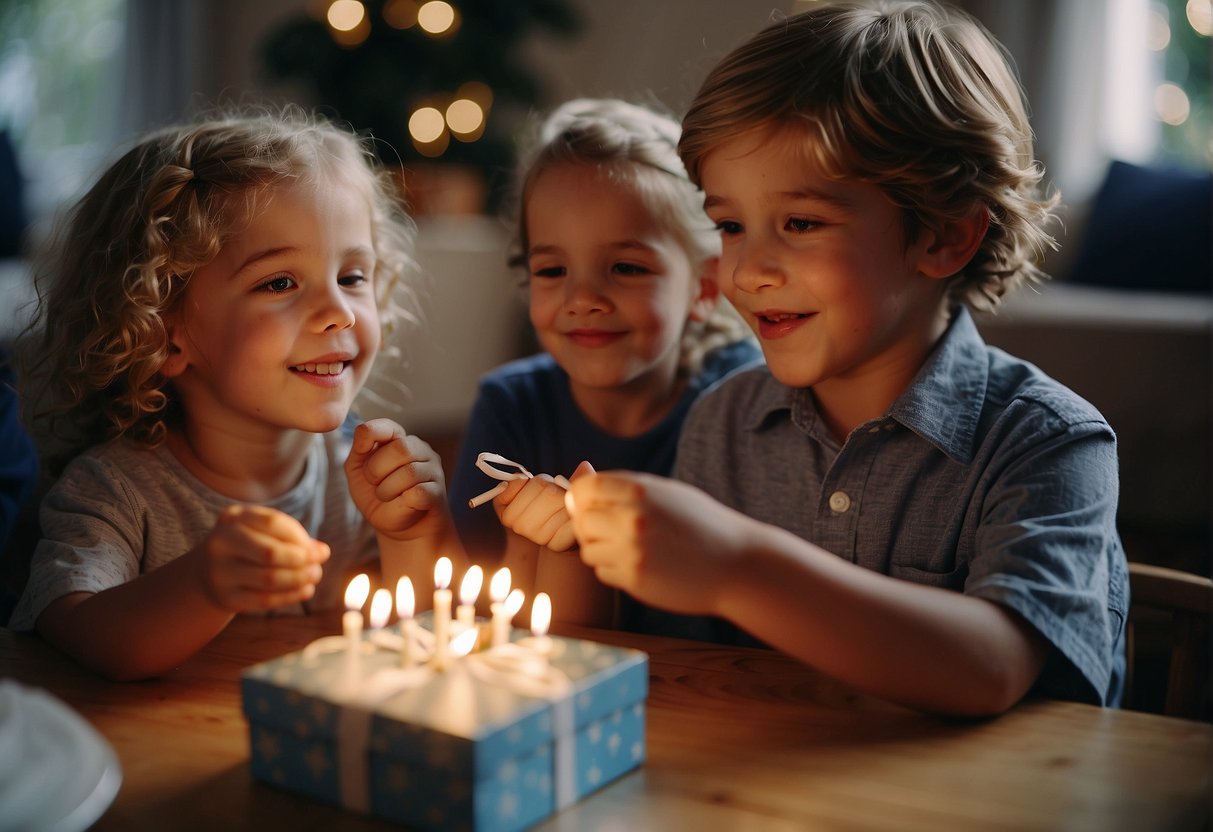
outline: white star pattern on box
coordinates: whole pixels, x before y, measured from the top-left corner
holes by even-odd
[[[517,795],[511,789],[503,792],[497,806],[497,810],[498,818],[504,820],[517,818],[519,808]]]
[[[258,731],[255,745],[259,757],[266,762],[272,762],[280,754],[280,747],[278,739],[275,735],[267,731]]]
[[[590,767],[587,772],[587,783],[592,787],[597,787],[600,783],[602,776],[602,770],[595,764]]]
[[[615,756],[618,752],[622,741],[620,734],[616,732],[612,732],[607,741],[607,746],[611,756]]]
[[[316,781],[322,780],[325,774],[333,765],[325,746],[317,744],[312,746],[303,758],[303,762]]]
[[[588,736],[592,744],[597,745],[601,739],[601,723],[595,723],[588,730]]]
[[[498,781],[504,784],[508,784],[512,782],[517,778],[518,772],[518,765],[512,760],[505,760],[499,768],[497,776]]]
[[[644,750],[644,745],[640,740],[633,743],[631,750],[631,759],[634,761],[638,761],[643,758]]]

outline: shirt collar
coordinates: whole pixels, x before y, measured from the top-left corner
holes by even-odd
[[[967,308],[954,307],[950,325],[907,390],[893,404],[888,415],[937,447],[962,465],[971,461],[988,383],[988,360],[984,343]]]
[[[907,390],[894,402],[887,415],[919,435],[958,462],[965,464],[971,461],[988,379],[988,365],[984,343],[966,307],[956,307],[949,326]],[[778,413],[789,412],[793,421],[805,432],[811,433],[819,417],[809,388],[787,388],[768,375],[769,382],[760,386],[751,400],[744,423],[750,430],[758,431],[770,423]]]

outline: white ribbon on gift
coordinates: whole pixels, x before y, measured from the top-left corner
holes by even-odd
[[[469,671],[483,682],[505,688],[518,694],[550,700],[553,713],[553,752],[555,807],[558,811],[576,802],[574,687],[568,676],[531,650],[509,643],[464,658]],[[410,668],[382,668],[369,675],[357,692],[345,691],[336,726],[338,781],[341,804],[346,808],[365,813],[370,812],[370,788],[367,755],[375,706],[394,695],[428,682],[435,672],[425,664]],[[304,659],[347,649],[345,637],[326,637],[312,642],[303,651]],[[389,633],[379,631],[372,634],[373,644],[399,651],[402,637],[391,638]],[[433,635],[422,628],[415,628],[418,644],[427,656],[433,649]]]

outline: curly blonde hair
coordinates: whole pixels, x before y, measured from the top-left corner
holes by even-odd
[[[530,246],[525,207],[531,186],[542,171],[564,164],[593,166],[622,185],[632,188],[658,222],[679,241],[693,266],[699,269],[721,252],[720,234],[703,211],[703,194],[690,180],[677,152],[680,129],[677,120],[654,109],[616,99],[581,98],[566,102],[552,111],[540,126],[537,141],[523,158],[517,189],[517,234],[509,263],[516,267],[525,267]],[[688,320],[681,341],[680,370],[693,375],[699,371],[706,356],[717,348],[752,336],[749,329],[727,301],[720,301],[706,321]]]
[[[907,242],[913,242],[923,228],[936,230],[949,220],[964,218],[978,204],[989,210],[990,228],[978,252],[948,286],[951,300],[989,311],[1016,285],[1045,279],[1036,262],[1057,243],[1049,232],[1059,196],[1042,191],[1043,170],[1033,157],[1033,139],[1024,96],[1007,54],[983,26],[964,12],[931,2],[831,3],[771,24],[724,58],[707,76],[684,119],[679,151],[692,180],[698,183],[704,157],[722,143],[760,128],[801,131],[806,152],[830,175],[879,185],[903,212]]]
[[[289,181],[314,181],[321,177],[365,190],[372,204],[372,230],[377,261],[374,280],[385,337],[400,321],[412,319],[400,300],[407,298],[416,265],[413,255],[415,228],[403,209],[394,179],[376,164],[371,141],[296,107],[279,110],[218,113],[145,136],[106,170],[61,223],[34,272],[39,297],[36,315],[21,337],[26,417],[37,435],[63,444],[47,461],[55,468],[83,448],[121,436],[152,446],[162,442],[174,413],[172,392],[160,371],[170,352],[164,316],[180,301],[193,271],[211,261],[270,187]]]

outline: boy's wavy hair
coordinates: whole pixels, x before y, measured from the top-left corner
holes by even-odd
[[[1057,247],[1049,231],[1059,196],[1042,193],[1043,168],[1034,160],[1032,135],[1023,94],[1008,55],[983,26],[965,13],[939,4],[891,1],[867,3],[832,3],[769,25],[723,59],[707,76],[685,117],[679,150],[693,181],[699,182],[704,157],[724,142],[757,129],[794,130],[805,136],[804,151],[830,175],[877,184],[903,211],[907,241],[914,242],[919,232],[965,216],[975,204],[983,204],[989,212],[990,228],[977,254],[949,284],[950,297],[975,309],[993,310],[1009,290],[1024,282],[1037,282],[1047,277],[1036,265],[1046,249]]]
[[[572,99],[556,108],[541,125],[531,151],[522,157],[515,202],[516,234],[509,265],[525,269],[530,242],[525,220],[527,198],[534,182],[542,171],[565,163],[595,167],[615,181],[634,190],[657,221],[678,240],[696,269],[720,254],[720,234],[703,210],[703,193],[690,181],[677,152],[680,129],[676,120],[653,109],[617,99]],[[751,336],[748,328],[727,301],[721,300],[706,321],[688,321],[682,336],[680,369],[692,375],[699,370],[706,355],[720,347]]]
[[[278,110],[221,112],[147,135],[111,165],[61,222],[34,272],[39,297],[35,317],[20,337],[27,419],[44,444],[61,446],[47,453],[53,469],[87,446],[122,436],[153,447],[164,439],[168,421],[175,418],[172,393],[160,371],[170,352],[164,315],[180,301],[193,271],[211,261],[271,188],[285,182],[323,181],[327,187],[346,186],[364,189],[372,208],[372,230],[377,262],[374,278],[385,337],[398,324],[412,319],[405,305],[415,271],[413,223],[404,211],[393,178],[376,164],[370,140],[295,107]]]

